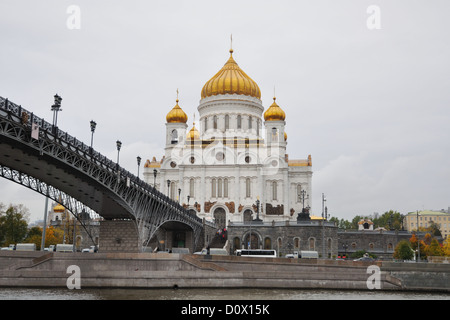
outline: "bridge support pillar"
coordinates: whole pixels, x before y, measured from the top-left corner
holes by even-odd
[[[99,251],[100,252],[132,252],[134,253],[139,252],[138,238],[139,240],[137,228],[135,222],[131,220],[104,220],[100,222]]]

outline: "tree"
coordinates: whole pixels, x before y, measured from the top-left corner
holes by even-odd
[[[5,212],[0,211],[0,241],[2,246],[6,246],[22,242],[27,235],[28,227],[27,216],[28,218],[29,213],[28,209],[22,205],[10,205]]]
[[[393,258],[398,259],[405,260],[409,260],[413,259],[414,255],[413,249],[412,249],[409,241],[407,240],[401,240],[397,245],[394,250]]]
[[[450,256],[450,237],[446,237],[448,238],[444,241],[443,245],[442,249],[443,247],[443,252],[444,256]]]
[[[441,256],[444,254],[444,250],[443,249],[440,245],[437,239],[433,238],[431,241],[430,245],[427,246],[425,250],[426,250],[427,257],[428,256]]]

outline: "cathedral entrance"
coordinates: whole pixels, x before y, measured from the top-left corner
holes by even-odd
[[[248,209],[244,211],[243,217],[243,221],[245,222],[249,222],[253,220],[252,217],[253,212],[250,210]]]
[[[216,208],[214,211],[214,217],[216,225],[218,229],[222,229],[226,227],[226,213],[224,209],[222,208]]]
[[[250,233],[246,235],[244,243],[244,248],[247,249],[259,249],[260,247],[259,242],[259,238],[257,234],[255,233]]]

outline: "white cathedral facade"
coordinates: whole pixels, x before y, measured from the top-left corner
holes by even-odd
[[[310,208],[312,171],[311,156],[300,160],[289,159],[287,152],[286,115],[273,97],[273,102],[267,110],[263,107],[259,86],[236,64],[230,49],[230,57],[223,67],[203,87],[198,107],[199,121],[188,128],[188,117],[179,105],[177,96],[176,104],[166,115],[166,131],[165,154],[161,160],[154,158],[145,162],[143,175],[145,181],[181,204],[199,217],[216,223],[220,227],[226,227],[229,221],[234,223],[250,221],[258,217],[265,222],[295,220],[303,208]]]

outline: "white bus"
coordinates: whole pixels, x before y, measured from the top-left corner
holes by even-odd
[[[263,257],[276,258],[277,256],[276,250],[258,249],[243,249],[241,250],[236,250],[236,256],[251,257]]]

